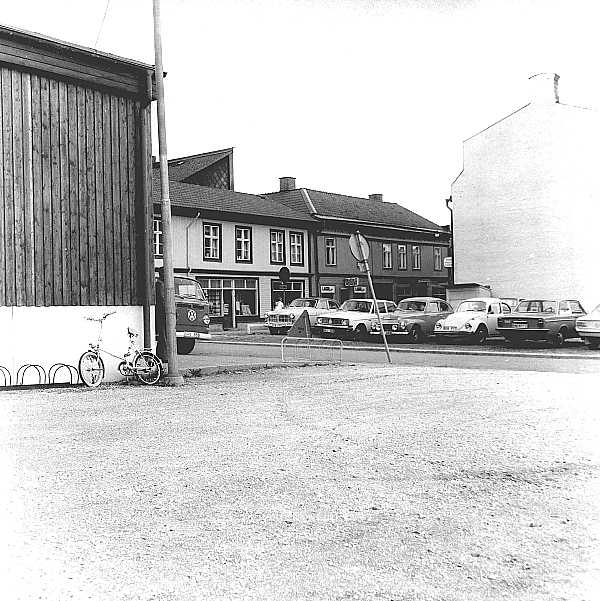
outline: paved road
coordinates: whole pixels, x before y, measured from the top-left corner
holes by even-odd
[[[404,345],[390,346],[391,364],[469,369],[481,369],[567,373],[600,373],[600,352],[589,351],[583,344],[570,343],[566,348],[556,349],[539,345],[515,350],[496,344],[480,347],[456,345],[442,347],[432,344],[414,346]],[[186,370],[221,365],[262,365],[282,361],[281,337],[274,341],[260,337],[255,341],[250,337],[215,337],[212,341],[197,345],[191,356],[179,356],[179,368]],[[383,344],[370,343],[360,346],[354,343],[344,344],[341,350],[338,341],[330,341],[322,348],[315,346],[308,348],[304,342],[297,350],[293,343],[286,345],[284,359],[313,360],[338,360],[340,355],[344,363],[370,364],[389,363]]]

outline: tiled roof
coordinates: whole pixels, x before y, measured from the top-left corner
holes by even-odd
[[[221,150],[184,157],[168,161],[169,180],[180,182],[215,163],[233,153],[233,148]],[[159,162],[153,165],[155,171],[158,171]]]
[[[316,213],[319,217],[342,219],[383,226],[405,227],[440,230],[441,226],[395,203],[386,202],[314,190],[306,189],[307,195],[314,207]],[[311,213],[312,209],[305,200],[300,189],[288,191],[271,193],[265,195],[296,210]]]
[[[285,219],[308,222],[317,222],[307,212],[299,212],[285,205],[263,196],[248,194],[222,189],[170,181],[169,186],[169,196],[172,207],[191,208],[201,210],[212,211],[240,215],[249,215]],[[155,172],[153,186],[153,203],[160,204],[161,200],[161,190],[159,174]]]

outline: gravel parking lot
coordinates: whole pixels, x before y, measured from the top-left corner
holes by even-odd
[[[600,600],[600,506],[598,430],[600,375],[480,371],[423,367],[343,365],[262,370],[189,379],[183,388],[113,385],[94,390],[75,388],[0,392],[2,548],[5,554],[0,582],[3,599],[177,600],[462,600]]]

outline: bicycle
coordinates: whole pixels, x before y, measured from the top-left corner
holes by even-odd
[[[100,322],[97,344],[89,343],[89,349],[82,354],[79,360],[79,375],[83,383],[89,387],[98,387],[103,381],[105,374],[105,367],[101,356],[101,352],[122,360],[118,366],[119,373],[127,378],[134,377],[143,383],[152,385],[158,382],[162,374],[162,361],[149,349],[139,350],[133,340],[139,335],[127,328],[129,343],[127,350],[123,356],[116,355],[100,347],[103,324],[107,317],[115,313],[114,311],[97,318],[85,317],[86,320]]]

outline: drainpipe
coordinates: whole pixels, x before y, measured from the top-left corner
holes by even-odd
[[[196,216],[190,223],[186,228],[186,252],[187,274],[189,278],[190,276],[191,270],[189,252],[189,231],[190,229],[201,215],[199,211]]]
[[[452,266],[450,269],[450,281],[452,286],[454,286],[455,261],[454,244],[454,230],[453,217],[452,196],[448,197],[450,198],[445,199],[446,207],[450,211],[451,215],[450,230],[450,246],[452,258]]]

